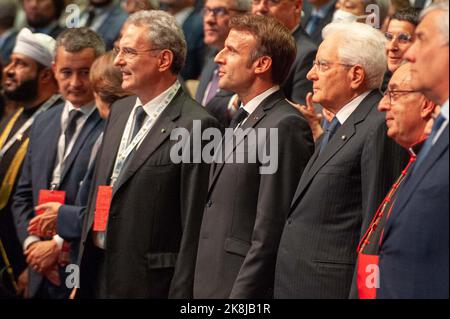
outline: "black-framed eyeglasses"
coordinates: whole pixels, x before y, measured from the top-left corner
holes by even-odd
[[[389,98],[389,104],[392,105],[394,103],[398,102],[398,99],[402,96],[406,95],[407,94],[416,93],[419,91],[415,90],[389,90],[389,89],[385,91],[384,96]]]
[[[221,18],[229,15],[231,11],[232,12],[246,12],[241,10],[230,8],[222,7],[218,7],[212,8],[205,6],[202,11],[203,16],[205,16],[205,17],[212,13],[213,16]]]
[[[161,49],[155,49],[137,50],[128,47],[120,48],[115,47],[113,50],[113,51],[117,58],[117,56],[121,55],[126,59],[132,59],[138,56],[139,54],[147,52],[157,51],[161,51]]]
[[[328,70],[334,65],[338,65],[346,67],[352,67],[355,65],[337,62],[333,62],[322,60],[314,60],[313,63],[313,67],[315,67],[319,72],[323,72]]]
[[[391,32],[385,32],[385,36],[386,40],[390,42],[395,40],[395,39],[401,44],[407,44],[412,42],[413,38],[413,36],[407,33],[401,33],[395,34]]]

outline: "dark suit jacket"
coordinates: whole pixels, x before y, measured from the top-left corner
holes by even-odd
[[[231,121],[231,117],[228,113],[227,108],[229,102],[234,93],[220,89],[216,95],[208,104],[203,106],[225,127],[228,127]],[[214,61],[214,53],[207,61],[204,67],[199,80],[199,85],[196,94],[196,101],[201,104],[202,102],[210,81],[211,81],[213,74],[215,70],[218,66]]]
[[[285,82],[282,87],[286,97],[294,102],[306,105],[306,96],[308,92],[312,92],[312,82],[306,79],[307,73],[311,70],[317,51],[317,46],[311,39],[300,25],[293,35],[297,44],[297,54],[294,62],[291,68],[291,70]]]
[[[261,175],[259,169],[263,164],[258,160],[254,163],[218,163],[211,175],[208,196],[208,202],[205,208],[200,236],[194,287],[194,298],[271,298],[273,294],[273,281],[277,249],[283,226],[300,176],[314,149],[311,132],[306,121],[284,98],[283,92],[276,92],[263,101],[241,128],[268,129],[257,138],[259,151],[267,144],[269,150],[269,129],[278,129],[278,141],[273,140],[279,147],[271,150],[278,160],[278,169],[274,174]],[[243,151],[238,141],[232,152],[228,158]],[[240,142],[245,146],[244,151],[249,153],[248,136]]]
[[[426,158],[398,190],[396,202],[386,225],[382,242],[380,257],[380,287],[377,291],[377,298],[421,298],[449,298],[449,152],[449,130],[448,125],[428,154]]]
[[[209,165],[205,164],[173,163],[170,156],[171,149],[177,142],[169,139],[172,130],[176,128],[185,128],[191,133],[194,119],[202,122],[202,130],[211,127],[218,127],[217,121],[180,89],[176,96],[159,118],[133,156],[116,185],[113,194],[107,230],[104,275],[100,279],[97,270],[97,248],[93,247],[92,230],[98,185],[109,185],[116,156],[126,123],[135,103],[136,97],[130,97],[116,102],[113,106],[104,135],[104,142],[98,157],[88,212],[82,234],[81,267],[81,297],[92,297],[98,281],[106,283],[103,298],[191,298],[196,251],[202,211],[206,197],[209,172]]]
[[[57,155],[57,145],[61,130],[61,116],[65,104],[60,104],[37,117],[31,129],[29,146],[16,191],[14,195],[12,210],[15,218],[19,239],[23,243],[28,236],[27,230],[29,222],[35,215],[34,207],[38,204],[39,191],[43,189],[49,189]],[[75,203],[81,182],[86,172],[93,144],[103,129],[104,124],[96,109],[87,120],[66,162],[61,181],[60,189],[66,191],[66,204],[71,206]],[[42,281],[42,276],[31,270],[30,275],[30,296],[34,296],[38,290]],[[77,245],[72,245],[72,249],[77,249]]]
[[[330,0],[334,3],[333,4],[328,11],[326,15],[320,22],[314,33],[310,35],[311,39],[318,45],[323,41],[322,35],[322,31],[325,26],[332,22],[333,17],[335,10],[336,0]],[[307,28],[306,27],[311,17],[312,10],[310,11],[305,11],[305,14],[301,21],[303,28]]]
[[[202,71],[204,61],[205,51],[204,37],[203,26],[203,18],[201,14],[197,11],[193,11],[189,16],[184,23],[182,27],[186,40],[188,49],[187,54],[186,63],[183,69],[180,74],[184,80],[197,79],[200,75]]]
[[[360,238],[370,222],[378,206],[400,172],[407,157],[407,153],[387,137],[384,116],[376,110],[382,95],[374,90],[361,103],[343,125],[339,128],[320,157],[318,148],[304,171],[293,201],[290,215],[284,229],[278,252],[275,280],[275,298],[348,298],[351,286],[357,254],[356,249]],[[322,142],[319,138],[318,145]]]
[[[97,32],[101,37],[105,43],[107,50],[112,50],[114,46],[114,43],[118,37],[120,33],[122,27],[124,23],[128,17],[128,15],[121,7],[119,2],[113,9],[110,13],[106,19],[99,28]]]
[[[18,32],[17,31],[13,31],[5,40],[0,48],[0,57],[1,61],[0,61],[5,67],[10,61],[10,57],[14,48]]]

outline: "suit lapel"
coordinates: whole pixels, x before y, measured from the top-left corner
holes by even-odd
[[[352,139],[356,132],[356,125],[366,119],[366,118],[374,106],[375,107],[379,99],[379,91],[372,91],[358,106],[356,109],[343,125],[338,129],[322,154],[319,155],[320,149],[320,144],[318,144],[312,158],[309,162],[300,181],[299,186],[294,196],[291,206],[293,207],[316,175],[342,148],[345,145]]]
[[[233,134],[233,136],[227,139],[222,145],[222,152],[225,152],[222,158],[222,163],[213,164],[215,168],[214,170],[212,178],[210,181],[209,192],[211,191],[227,160],[231,156],[233,156],[235,149],[245,140],[246,134],[241,134],[237,135]],[[277,92],[271,95],[262,102],[241,127],[244,132],[246,129],[253,128],[266,116],[266,112],[272,108],[279,100],[283,98],[283,95],[281,91],[277,91]]]
[[[45,141],[41,141],[45,144],[49,146],[49,148],[43,148],[44,156],[46,159],[43,164],[44,166],[45,164],[44,171],[46,173],[47,181],[47,187],[49,187],[52,180],[54,168],[55,168],[57,154],[58,152],[58,146],[59,138],[61,134],[61,118],[64,107],[64,103],[59,106],[60,110],[53,116],[47,127],[48,129],[48,137],[45,137]],[[57,128],[57,131],[55,132],[54,128]]]
[[[180,117],[182,108],[186,98],[181,88],[174,99],[169,105],[168,105],[142,142],[140,146],[135,152],[134,156],[130,160],[129,166],[128,164],[114,188],[113,195],[125,184],[127,180],[131,178],[136,172],[145,162],[158,148],[165,141],[170,137],[171,132],[176,126],[176,119]]]
[[[97,110],[94,111],[89,117],[83,127],[70,153],[64,163],[64,168],[61,177],[61,184],[62,184],[78,154],[84,145],[87,138],[88,138],[92,131],[101,120]]]
[[[410,175],[408,180],[400,188],[398,192],[397,201],[394,205],[395,215],[391,215],[391,217],[386,224],[384,238],[386,236],[391,228],[392,222],[393,220],[398,219],[401,214],[404,210],[403,209],[409,201],[413,195],[415,190],[418,188],[418,184],[424,179],[426,175],[437,161],[448,148],[449,146],[449,126],[447,126],[438,140],[435,144],[430,151],[426,160],[422,162],[421,166],[416,171],[410,172],[414,175]]]

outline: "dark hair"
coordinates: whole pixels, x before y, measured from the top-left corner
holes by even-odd
[[[55,52],[57,52],[58,48],[62,46],[67,51],[73,53],[79,52],[86,48],[90,48],[94,49],[96,58],[104,53],[105,53],[105,45],[103,41],[98,34],[86,27],[80,28],[70,28],[65,30],[57,37],[56,42]]]
[[[110,51],[102,55],[95,60],[91,67],[90,75],[90,79],[94,92],[96,92],[105,103],[112,104],[118,100],[132,94],[123,90],[121,86],[122,82],[122,74],[119,68],[114,65],[114,61],[115,57],[114,53]]]
[[[252,54],[249,62],[252,63],[261,57],[266,56],[270,57],[272,61],[271,75],[273,83],[280,85],[286,80],[296,56],[297,50],[296,43],[289,29],[280,22],[272,17],[245,15],[240,15],[232,18],[230,22],[230,28],[239,31],[246,31],[250,33],[256,38],[257,42],[255,50]]]
[[[417,8],[411,7],[409,8],[398,11],[392,16],[391,20],[407,21],[415,26],[419,25],[420,20],[419,18],[421,10]]]
[[[53,4],[55,9],[55,14],[54,18],[57,19],[59,19],[65,7],[65,0],[53,0]],[[21,0],[21,4],[23,5],[23,0]]]

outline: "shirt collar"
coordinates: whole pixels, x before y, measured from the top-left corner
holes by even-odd
[[[330,0],[327,4],[321,7],[320,9],[314,8],[312,12],[312,15],[317,16],[321,18],[324,18],[330,10],[335,4],[334,1],[332,1]]]
[[[446,119],[447,122],[449,119],[449,101],[447,98],[447,100],[441,107],[441,112],[442,116]]]
[[[254,98],[245,105],[243,107],[246,112],[250,115],[254,112],[263,101],[268,97],[279,90],[281,88],[277,85],[267,90]]]
[[[370,94],[370,91],[368,91],[364,93],[355,98],[343,107],[336,115],[337,118],[342,126],[345,122],[351,115],[356,109],[361,102]]]
[[[34,28],[30,27],[30,31],[31,29],[33,33],[41,33],[49,35],[58,25],[60,23],[56,20],[55,20],[49,24],[45,27],[39,28]]]
[[[143,106],[143,108],[148,116],[151,116],[163,102],[169,95],[171,91],[176,85],[179,81],[175,81],[175,83],[171,85],[168,89],[144,105],[138,97],[136,100],[134,108],[135,109],[140,106]]]
[[[84,114],[83,115],[84,117],[89,115],[94,111],[95,107],[95,105],[93,101],[90,102],[86,104],[81,107],[77,108],[69,101],[66,100],[65,104],[65,108],[67,111],[67,113],[70,113],[70,111],[75,110],[77,110]]]

